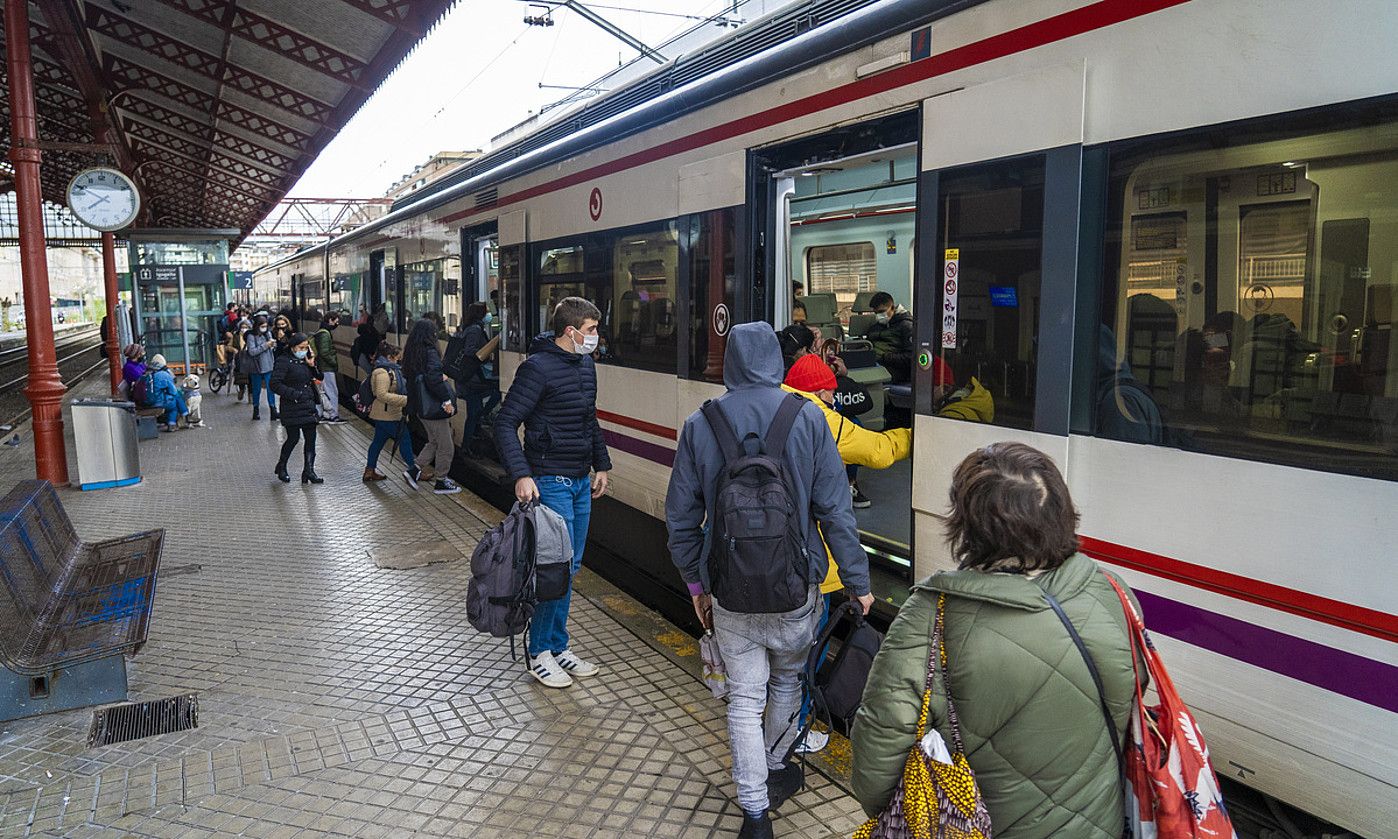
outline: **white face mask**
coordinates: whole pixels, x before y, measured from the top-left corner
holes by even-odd
[[[881,324],[887,324],[890,320],[890,313],[886,312],[880,312],[876,314],[876,321]]]
[[[591,335],[582,335],[583,340],[582,344],[578,344],[574,339],[574,351],[581,355],[589,355],[596,351],[599,344],[600,336],[596,334]]]

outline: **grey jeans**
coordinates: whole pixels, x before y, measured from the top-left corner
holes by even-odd
[[[766,813],[769,804],[766,786],[768,771],[781,768],[783,758],[799,731],[802,693],[799,677],[814,638],[823,602],[816,587],[811,587],[806,604],[793,612],[770,614],[729,613],[716,599],[713,606],[714,632],[726,667],[729,690],[728,723],[734,776],[740,807],[748,814]]]
[[[421,423],[426,433],[428,440],[423,449],[416,454],[416,459],[419,466],[431,466],[434,474],[439,479],[448,478],[454,454],[454,445],[450,419],[432,420],[422,419]]]

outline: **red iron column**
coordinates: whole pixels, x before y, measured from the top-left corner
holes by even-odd
[[[114,233],[104,232],[102,236],[102,244],[106,303],[107,335],[105,341],[110,370],[110,384],[112,396],[116,396],[122,377],[122,357],[118,334],[117,319],[118,290],[117,281]]]
[[[5,2],[4,18],[11,118],[11,160],[13,164],[20,239],[20,252],[29,363],[29,380],[24,392],[32,407],[36,476],[59,487],[69,484],[60,402],[66,390],[57,369],[46,258],[41,197],[40,166],[29,35],[29,2]]]

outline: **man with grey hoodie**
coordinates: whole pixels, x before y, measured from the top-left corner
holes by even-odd
[[[814,403],[803,401],[780,455],[790,484],[788,490],[801,516],[808,594],[805,604],[790,612],[756,614],[730,611],[710,597],[710,529],[724,456],[708,420],[698,411],[688,418],[680,435],[666,502],[670,553],[690,591],[699,620],[714,632],[726,666],[729,691],[728,719],[734,778],[744,818],[740,839],[764,839],[773,835],[768,811],[801,788],[801,767],[782,762],[798,731],[802,693],[799,676],[814,637],[823,604],[817,589],[827,572],[827,544],[839,567],[843,581],[866,613],[872,605],[867,557],[859,541],[845,471],[826,420]],[[784,367],[777,335],[767,323],[735,325],[728,337],[724,367],[726,394],[714,400],[738,438],[766,434],[783,402],[792,397],[781,389]]]

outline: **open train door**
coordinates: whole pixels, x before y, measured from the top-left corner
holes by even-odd
[[[913,261],[918,203],[918,147],[921,118],[915,109],[754,151],[749,158],[753,316],[780,330],[801,322],[816,336],[812,350],[837,359],[846,371],[835,394],[838,407],[848,420],[874,432],[910,428],[912,415],[912,353],[902,353],[901,361],[876,355],[868,338],[876,320],[871,305],[879,293],[890,294],[904,324],[914,303]],[[908,456],[909,434],[901,433],[903,458],[892,463],[856,465],[847,473],[862,541],[875,569],[875,588],[882,595],[906,590],[913,555],[912,464]],[[807,348],[786,341],[787,364]]]
[[[404,308],[397,264],[397,252],[395,247],[371,251],[369,258],[369,267],[366,297],[371,319],[377,329],[386,335],[386,340],[401,346],[406,330],[400,322]]]

